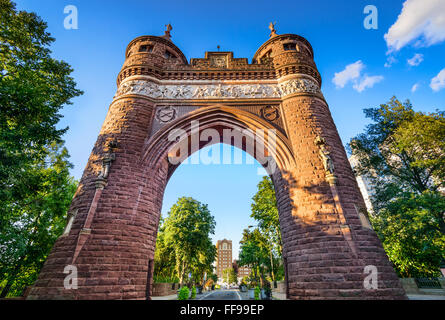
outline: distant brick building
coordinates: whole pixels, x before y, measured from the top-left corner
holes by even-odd
[[[242,267],[238,267],[238,279],[240,280],[244,278],[249,276],[251,272],[251,268],[250,268],[247,266],[240,266]]]
[[[216,268],[216,273],[218,277],[218,279],[222,280],[223,276],[223,271],[226,269],[232,268],[232,241],[230,240],[224,239],[222,240],[218,240],[216,245],[217,249]]]

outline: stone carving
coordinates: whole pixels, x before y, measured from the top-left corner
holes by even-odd
[[[107,154],[106,152],[104,156],[102,159],[102,167],[101,172],[98,177],[96,181],[96,187],[99,188],[103,188],[105,185],[108,177],[111,164],[115,159],[115,155],[114,151],[117,147],[117,142],[115,141],[109,141],[107,145],[108,149]]]
[[[277,107],[273,106],[266,106],[261,109],[261,116],[265,119],[269,121],[274,121],[278,119],[279,117],[279,111]]]
[[[227,67],[226,56],[224,55],[215,55],[210,57],[210,67],[219,68],[223,68]]]
[[[195,84],[179,85],[157,84],[149,81],[141,80],[132,80],[124,81],[119,87],[115,97],[128,94],[136,94],[145,96],[156,99],[215,99],[226,98],[230,99],[245,98],[253,99],[266,98],[278,98],[295,93],[320,93],[320,89],[317,83],[308,79],[291,79],[278,85],[274,84]]]
[[[275,28],[276,22],[272,23],[273,22],[270,22],[269,26],[270,32],[271,30],[270,37],[278,36],[277,35]]]
[[[320,150],[319,151],[320,160],[321,159],[325,170],[327,174],[334,175],[335,168],[331,158],[330,153],[326,148],[326,140],[323,138],[319,136],[315,139],[315,144],[319,146]]]
[[[170,23],[164,26],[166,27],[166,28],[164,36],[165,37],[171,38],[171,30],[173,29]]]
[[[159,122],[164,124],[169,122],[175,119],[176,117],[177,112],[175,108],[170,106],[165,106],[167,107],[161,107],[157,109],[156,114],[156,118]]]

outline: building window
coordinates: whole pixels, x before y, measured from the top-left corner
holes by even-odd
[[[139,52],[152,52],[153,50],[153,46],[151,45],[141,45],[139,48]]]
[[[174,54],[167,50],[166,50],[164,54],[164,57],[167,59],[175,59],[176,57]]]
[[[296,48],[296,44],[294,43],[286,43],[282,45],[284,46],[283,47],[285,51],[289,51],[294,50],[294,51],[298,50]]]

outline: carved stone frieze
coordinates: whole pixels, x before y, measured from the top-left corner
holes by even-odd
[[[292,79],[279,84],[184,84],[180,85],[160,84],[144,80],[132,80],[124,81],[119,87],[115,97],[130,94],[136,94],[145,96],[156,99],[240,99],[247,98],[251,99],[272,98],[278,98],[297,93],[320,93],[320,89],[318,85],[315,81],[307,79]]]

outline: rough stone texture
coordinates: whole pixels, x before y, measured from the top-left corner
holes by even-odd
[[[281,98],[271,99],[192,101],[169,101],[132,94],[117,96],[112,103],[71,205],[70,214],[77,212],[71,230],[58,239],[27,299],[149,299],[152,286],[153,261],[157,231],[165,186],[177,166],[169,162],[168,153],[175,141],[169,141],[168,134],[172,128],[180,128],[190,133],[190,121],[199,121],[201,130],[213,127],[221,136],[224,129],[273,129],[278,127],[276,152],[266,143],[269,152],[278,165],[278,169],[270,173],[275,185],[282,233],[287,295],[289,299],[405,299],[405,293],[374,231],[363,227],[356,208],[366,208],[326,102],[321,93],[301,92]],[[274,80],[278,84],[291,79],[311,78],[321,86],[321,79],[315,65],[311,45],[304,39],[296,35],[275,36],[260,47],[251,64],[245,59],[234,59],[230,52],[225,57],[225,64],[215,58],[222,54],[206,54],[205,59],[194,59],[190,65],[179,49],[166,38],[150,36],[140,37],[132,41],[127,49],[125,63],[118,77],[118,86],[128,77],[145,76],[146,81],[167,81],[180,85],[182,81],[204,80],[213,81],[253,81]],[[315,140],[317,136],[323,136],[335,167],[336,185],[329,185]],[[181,116],[152,130],[157,107],[170,105],[178,109],[185,105],[200,106],[177,113]],[[64,289],[64,267],[71,264],[78,268],[78,290]],[[365,276],[364,267],[372,264],[378,269],[378,289],[366,290],[363,283]],[[262,118],[258,108],[268,105],[279,105],[280,122],[272,122]],[[102,169],[102,159],[110,152],[115,154],[108,176],[102,185],[98,184],[98,177]],[[294,43],[297,47],[291,51],[282,49],[285,43]],[[150,52],[140,52],[140,45],[150,46]],[[110,140],[118,143],[114,150],[109,145]],[[242,148],[249,153],[249,145],[243,144]],[[167,49],[171,57],[164,56]]]
[[[179,289],[179,284],[177,283],[154,283],[152,286],[152,296],[155,297],[159,297],[172,295],[176,294]]]

